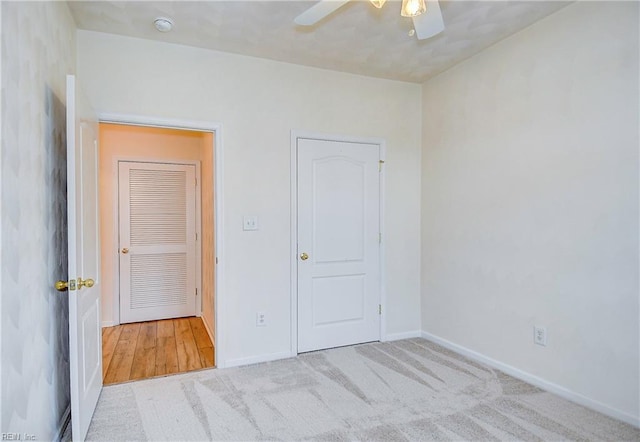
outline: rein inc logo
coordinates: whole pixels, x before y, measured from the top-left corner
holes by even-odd
[[[35,441],[37,437],[33,434],[25,433],[1,433],[1,440],[4,441]]]

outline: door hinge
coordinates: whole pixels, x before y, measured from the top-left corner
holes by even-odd
[[[382,235],[383,234],[379,233],[379,244],[383,243],[382,242]]]
[[[195,239],[197,242],[198,238],[198,233],[195,233]]]
[[[197,298],[198,294],[198,290],[196,287],[195,291],[195,295]]]
[[[218,264],[218,257],[215,257],[215,263]]]
[[[380,303],[379,305],[379,309],[378,310],[380,316],[382,312],[382,308]]]
[[[198,183],[197,178],[194,179],[195,183],[196,188]]]
[[[379,172],[381,172],[382,171],[382,167],[385,162],[384,160],[379,160]]]

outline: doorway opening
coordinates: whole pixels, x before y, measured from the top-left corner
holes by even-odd
[[[104,328],[102,333],[103,347],[103,384],[106,385],[215,367],[214,348],[212,341],[205,329],[201,317],[180,318],[130,323]]]
[[[103,373],[104,385],[201,369],[215,367],[215,295],[216,279],[214,173],[215,134],[211,131],[102,122],[99,126],[100,148],[100,208],[99,213],[102,248],[101,265],[103,277],[101,300],[102,309]]]

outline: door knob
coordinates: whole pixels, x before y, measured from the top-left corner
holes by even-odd
[[[94,281],[93,279],[89,278],[85,280],[84,281],[81,277],[77,278],[77,283],[78,289],[82,289],[80,288],[85,287],[89,288],[93,287],[95,282]]]
[[[300,256],[300,259],[304,261],[308,259],[309,258],[308,254],[303,252]]]
[[[55,284],[55,287],[57,291],[63,292],[68,290],[69,285],[67,281],[58,280]]]
[[[129,249],[127,248],[122,248],[122,250],[121,250],[123,254],[127,254],[129,253]]]
[[[76,290],[76,280],[72,279],[67,282],[68,281],[59,280],[55,283],[55,287],[57,291],[63,292],[69,290]]]

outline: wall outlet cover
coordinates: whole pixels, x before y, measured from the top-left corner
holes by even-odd
[[[538,345],[545,346],[547,345],[547,336],[546,327],[540,326],[534,326],[534,343]]]

